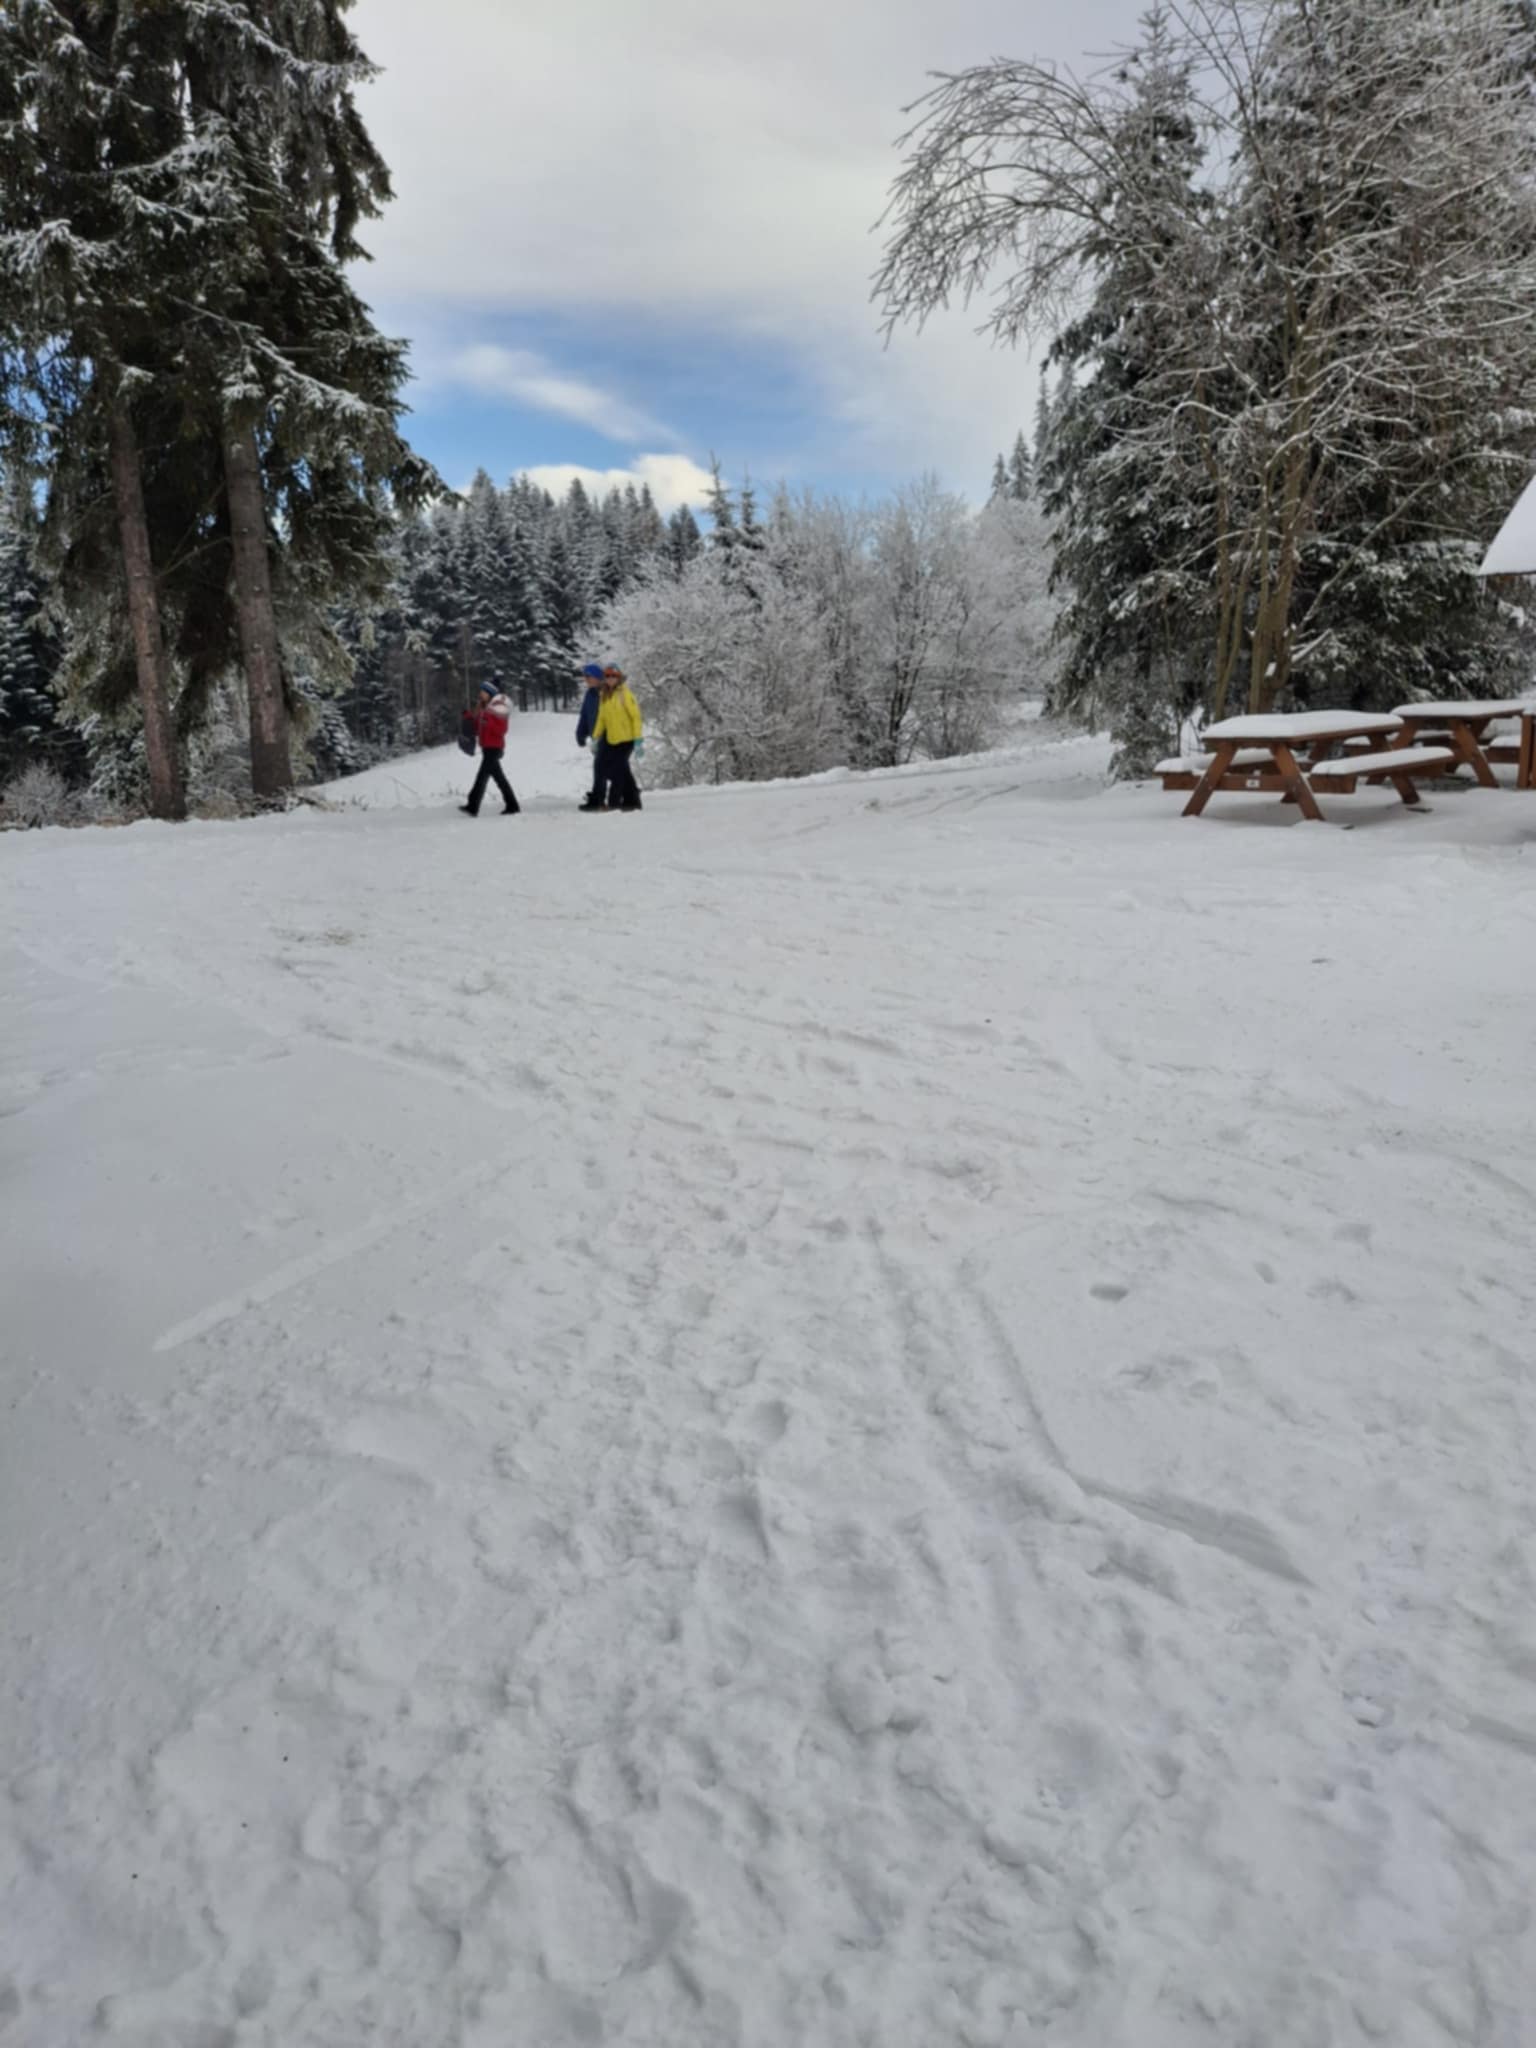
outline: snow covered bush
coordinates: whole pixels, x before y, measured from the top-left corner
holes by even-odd
[[[650,752],[660,779],[687,782],[797,777],[833,766],[875,767],[978,750],[1001,737],[1003,701],[1042,692],[1051,620],[1041,524],[1027,508],[1012,504],[974,513],[929,477],[874,506],[817,495],[779,493],[766,526],[757,523],[747,491],[740,516],[717,480],[710,546],[679,571],[660,565],[606,609],[598,630],[639,691],[655,734]]]
[[[230,680],[214,690],[204,722],[187,751],[186,775],[189,806],[200,816],[234,815],[249,803],[251,788],[248,711],[238,684]]]
[[[38,827],[70,822],[77,814],[77,801],[56,770],[44,763],[33,763],[22,769],[6,786],[0,801],[0,813],[10,825]]]
[[[838,763],[842,738],[815,610],[807,596],[789,588],[773,562],[755,557],[749,571],[735,572],[718,554],[696,557],[679,576],[658,569],[609,607],[603,622],[604,644],[611,646],[646,708],[649,733],[648,772],[658,782],[673,784],[765,779],[804,775]]]
[[[80,724],[81,735],[90,752],[91,770],[86,797],[91,814],[127,818],[143,816],[148,809],[149,779],[142,732],[137,726],[119,727],[98,713],[88,713]]]

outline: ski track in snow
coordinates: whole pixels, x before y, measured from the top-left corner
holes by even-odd
[[[536,798],[518,822],[467,821],[424,799],[465,774],[452,752],[390,767],[406,807],[233,825],[0,838],[0,1182],[7,1194],[0,1548],[0,2048],[564,2048],[981,2048],[1529,2047],[1536,1966],[1536,1508],[1531,1504],[1536,806],[1448,792],[1411,819],[1388,797],[1331,807],[1355,832],[1277,825],[1277,806],[1237,803],[1188,825],[1158,792],[1101,790],[1102,748],[1068,741],[886,778],[648,798],[642,819],[569,816],[584,768],[550,742],[517,781]]]

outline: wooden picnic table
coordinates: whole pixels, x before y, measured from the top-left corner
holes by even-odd
[[[1455,753],[1459,765],[1469,766],[1481,787],[1500,788],[1486,752],[1488,728],[1497,720],[1521,716],[1530,706],[1518,700],[1449,700],[1407,704],[1397,707],[1394,714],[1402,723],[1402,736],[1395,744],[1405,747],[1421,743],[1428,734],[1442,740]],[[1517,786],[1527,787],[1532,785],[1517,782]]]
[[[1199,816],[1217,790],[1280,794],[1287,801],[1293,801],[1303,817],[1321,822],[1322,814],[1308,779],[1352,740],[1378,740],[1385,750],[1401,729],[1396,715],[1347,712],[1243,714],[1206,727],[1200,740],[1212,755],[1184,810],[1184,816]],[[1406,760],[1393,780],[1406,801],[1417,801],[1407,777],[1411,766]],[[1372,773],[1391,773],[1375,766],[1384,756],[1371,754]],[[1354,767],[1353,761],[1339,761],[1338,768]]]

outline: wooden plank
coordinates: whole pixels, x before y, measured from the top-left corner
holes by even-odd
[[[1225,741],[1216,742],[1211,765],[1200,780],[1182,814],[1187,817],[1199,817],[1208,803],[1210,797],[1221,784],[1239,747],[1238,741]]]
[[[1463,762],[1472,769],[1479,785],[1497,790],[1500,786],[1478,744],[1468,721],[1455,721],[1449,726],[1448,741]]]
[[[1324,817],[1290,746],[1278,743],[1273,747],[1276,762],[1287,784],[1289,793],[1296,803],[1303,817],[1313,821],[1322,822]]]

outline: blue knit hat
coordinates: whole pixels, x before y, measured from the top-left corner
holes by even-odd
[[[480,694],[491,696],[497,695],[497,684],[488,681],[482,683],[479,687]]]
[[[584,677],[591,680],[600,682],[603,678],[604,672],[600,664],[590,663],[584,666],[581,672]]]

